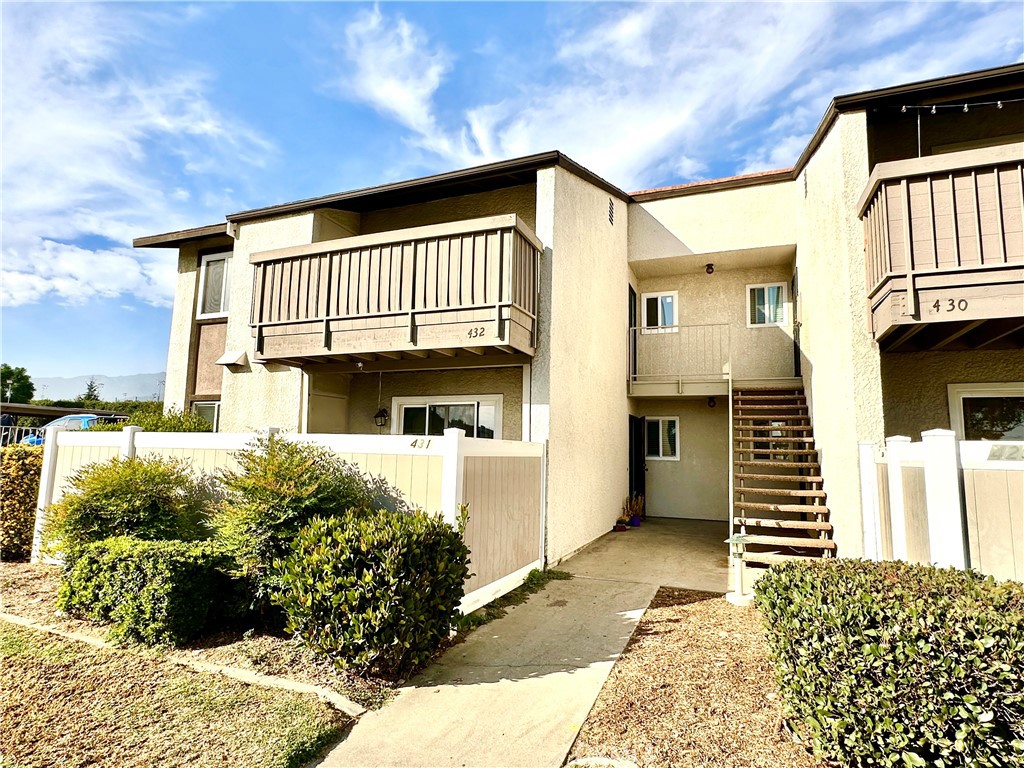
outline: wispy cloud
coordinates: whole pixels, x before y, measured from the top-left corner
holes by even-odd
[[[273,147],[259,135],[222,114],[210,103],[205,75],[178,65],[175,72],[159,72],[140,64],[139,50],[154,50],[161,24],[184,23],[191,15],[169,16],[157,11],[82,5],[3,5],[3,272],[0,301],[9,306],[52,298],[71,303],[127,293],[156,306],[170,303],[174,280],[174,255],[162,252],[135,252],[128,247],[134,235],[192,225],[213,213],[193,201],[193,191],[216,184],[214,173],[225,166],[258,166]],[[152,149],[156,141],[173,160],[170,166]],[[189,175],[195,186],[187,190]]]

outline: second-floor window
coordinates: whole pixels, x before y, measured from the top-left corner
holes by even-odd
[[[774,283],[773,284],[747,285],[747,327],[781,326],[786,324],[786,283]]]
[[[678,291],[667,291],[655,293],[642,293],[642,333],[658,333],[677,332],[677,315]]]
[[[197,312],[197,318],[223,317],[227,315],[228,307],[228,275],[230,260],[230,253],[215,253],[201,256],[199,298]]]

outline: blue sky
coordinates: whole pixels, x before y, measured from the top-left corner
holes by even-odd
[[[132,237],[222,221],[231,212],[557,148],[627,191],[792,165],[834,95],[1019,61],[1024,53],[1024,6],[1014,3],[597,3],[307,3],[210,4],[3,4],[2,359],[37,376],[116,375],[164,370],[175,266],[174,253],[129,248]]]

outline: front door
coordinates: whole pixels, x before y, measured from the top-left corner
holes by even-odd
[[[637,495],[646,496],[645,418],[630,415],[629,420],[629,492],[631,497]]]

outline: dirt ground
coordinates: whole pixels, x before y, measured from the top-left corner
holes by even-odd
[[[783,729],[780,702],[757,610],[732,606],[718,594],[661,588],[647,610],[623,654],[616,663],[580,733],[568,760],[598,757],[630,761],[643,768],[819,768],[823,767]]]

